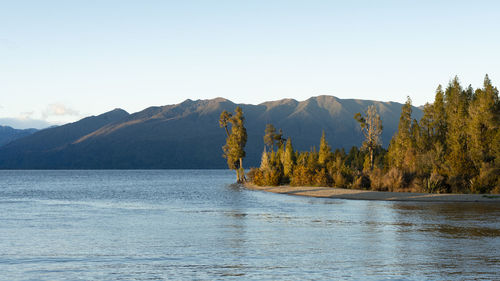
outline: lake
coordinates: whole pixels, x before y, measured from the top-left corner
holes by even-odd
[[[156,170],[110,171],[0,171],[0,280],[164,280],[220,279],[297,280],[342,279],[370,280],[393,279],[399,280],[460,279],[490,280],[500,278],[500,205],[493,203],[421,203],[347,200],[299,197],[246,190],[234,184],[235,173],[224,170]]]

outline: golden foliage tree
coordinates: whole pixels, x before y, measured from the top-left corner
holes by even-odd
[[[245,156],[245,152],[244,148],[247,141],[247,133],[244,124],[244,119],[242,108],[237,107],[234,115],[231,114],[224,110],[221,114],[219,121],[219,125],[225,129],[227,134],[226,143],[223,147],[223,157],[226,158],[227,162],[229,168],[236,171],[237,175],[237,182],[241,183],[245,181],[245,175],[243,165],[243,159]],[[228,129],[229,123],[231,126],[231,130]]]

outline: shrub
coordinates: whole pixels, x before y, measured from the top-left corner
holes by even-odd
[[[434,193],[447,193],[449,189],[446,178],[435,171],[433,171],[429,177],[423,179],[422,182],[422,188],[425,192]]]
[[[498,180],[498,174],[500,174],[500,171],[491,164],[487,163],[482,163],[480,170],[478,175],[471,180],[470,188],[472,193],[489,193],[494,190],[497,184]]]
[[[333,184],[335,187],[339,187],[343,188],[348,186],[348,181],[346,177],[345,178],[342,172],[338,171],[334,174],[333,179]]]
[[[471,181],[466,179],[467,175],[458,175],[454,176],[449,176],[447,180],[447,186],[449,186],[449,192],[456,193],[464,193],[468,191],[470,191],[470,187]]]
[[[252,168],[247,174],[247,176],[252,183],[259,186],[276,186],[280,184],[281,182],[281,173],[278,169],[274,168],[270,168],[266,170],[265,170],[258,168]]]
[[[264,176],[260,168],[251,168],[249,172],[248,171],[247,176],[250,182],[256,185],[262,186],[265,185],[264,182]]]
[[[491,193],[494,194],[500,194],[500,178],[497,182],[496,186],[491,190]]]
[[[352,184],[352,188],[359,189],[369,189],[370,187],[370,178],[366,175],[362,173],[359,173],[359,174],[355,176]]]
[[[324,168],[320,169],[317,169],[314,174],[312,178],[312,180],[315,186],[323,186],[321,187],[331,186],[332,181],[331,180],[331,179]]]
[[[384,174],[382,170],[378,168],[374,168],[373,170],[369,172],[370,184],[371,189],[377,191],[386,191],[387,189],[383,182],[384,178]]]
[[[426,182],[426,178],[424,177],[415,177],[411,183],[408,189],[400,189],[397,191],[404,191],[402,190],[409,192],[426,192],[426,187],[425,189]]]
[[[281,173],[278,169],[272,168],[263,172],[264,176],[264,180],[265,184],[264,185],[272,186],[276,186],[280,184],[281,180]]]
[[[391,168],[388,173],[384,176],[383,180],[383,186],[384,186],[390,191],[397,191],[402,189],[404,184],[403,175],[402,171],[396,168]]]
[[[300,165],[295,167],[290,184],[294,186],[305,186],[312,185],[312,174],[308,168],[304,166]]]

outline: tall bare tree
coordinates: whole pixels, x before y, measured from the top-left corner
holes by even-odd
[[[370,159],[370,169],[373,169],[374,161],[374,152],[377,147],[381,145],[380,136],[382,132],[382,122],[375,106],[371,104],[365,112],[365,116],[363,116],[359,113],[355,114],[354,118],[359,122],[361,129],[365,137],[365,141],[363,143],[363,148],[368,150]]]

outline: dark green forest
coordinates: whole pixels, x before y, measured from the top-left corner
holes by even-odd
[[[257,185],[325,186],[383,191],[402,191],[440,193],[500,193],[500,106],[498,89],[492,85],[491,81],[486,74],[483,87],[475,90],[470,85],[464,88],[456,77],[450,81],[445,89],[440,84],[436,90],[434,102],[426,104],[423,109],[425,115],[419,120],[412,118],[412,106],[410,97],[402,108],[398,129],[392,138],[387,150],[381,146],[380,135],[383,129],[382,121],[375,107],[368,107],[365,112],[354,115],[365,137],[362,147],[353,146],[347,153],[344,149],[332,149],[327,142],[324,133],[320,140],[319,149],[313,147],[308,151],[296,151],[293,147],[292,136],[285,138],[285,132],[278,130],[271,124],[266,127],[264,139],[264,149],[259,168],[252,168],[247,175],[250,182]]]

